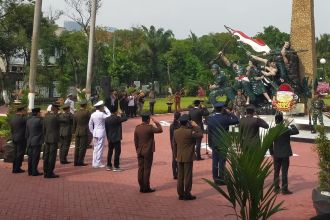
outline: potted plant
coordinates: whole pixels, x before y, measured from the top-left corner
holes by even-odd
[[[318,216],[326,216],[330,217],[330,142],[326,135],[326,128],[323,126],[317,126],[317,130],[319,134],[315,141],[316,142],[315,149],[318,155],[319,159],[319,164],[320,172],[319,170],[318,188],[313,189],[312,194],[312,198],[314,207]]]
[[[265,182],[266,178],[271,174],[273,164],[271,159],[264,157],[267,151],[275,139],[287,129],[286,124],[284,124],[268,130],[263,134],[263,138],[259,141],[258,146],[252,146],[246,147],[241,145],[243,136],[240,133],[228,132],[221,130],[217,139],[220,147],[218,151],[225,155],[226,155],[227,163],[225,170],[224,180],[227,190],[220,187],[212,181],[204,179],[208,183],[229,202],[234,210],[234,214],[237,218],[246,220],[251,219],[267,219],[276,213],[285,209],[282,207],[283,202],[276,202],[277,194],[274,190],[274,186],[273,183],[267,184]]]

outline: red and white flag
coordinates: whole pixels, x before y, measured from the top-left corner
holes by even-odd
[[[241,31],[232,29],[226,26],[225,26],[228,31],[233,35],[238,37],[239,38],[238,41],[240,41],[246,44],[251,46],[256,52],[264,52],[269,53],[271,49],[267,46],[263,40],[259,39],[255,39],[250,37]]]

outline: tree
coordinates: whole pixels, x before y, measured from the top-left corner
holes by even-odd
[[[274,50],[274,49],[281,48],[283,45],[285,41],[289,41],[290,39],[290,35],[284,32],[281,32],[277,27],[271,26],[267,26],[269,27],[264,27],[264,29],[263,33],[259,33],[254,37],[259,38],[263,40],[270,48]]]
[[[174,36],[171,30],[166,31],[162,28],[157,29],[153,26],[150,26],[149,30],[147,27],[143,26],[142,27],[144,33],[145,41],[141,46],[143,51],[150,62],[149,66],[150,76],[151,81],[153,84],[155,76],[157,79],[159,76],[160,67],[161,63],[160,60],[160,56],[161,54],[166,52],[170,47],[171,43],[170,39]]]
[[[88,37],[89,35],[89,29],[88,29],[92,14],[92,8],[91,1],[89,0],[65,0],[65,1],[69,8],[70,8],[74,11],[67,11],[65,14],[71,19],[80,25],[83,30]],[[96,0],[96,11],[98,11],[102,5],[101,0]]]
[[[322,64],[322,70],[320,71],[325,71],[329,80],[330,76],[330,34],[321,34],[319,38],[318,36],[316,39],[316,50],[318,59],[324,58],[326,59],[326,63],[324,64]],[[320,65],[319,61],[318,64]]]

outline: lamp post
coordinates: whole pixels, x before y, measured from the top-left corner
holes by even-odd
[[[324,81],[325,77],[325,73],[326,75],[325,68],[326,67],[324,67],[326,63],[326,59],[325,58],[321,58],[320,60],[320,64],[321,64],[323,69],[322,78]]]

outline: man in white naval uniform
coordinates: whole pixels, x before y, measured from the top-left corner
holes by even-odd
[[[71,93],[67,95],[67,99],[65,100],[64,104],[70,105],[70,111],[73,115],[75,113],[74,102],[72,99],[73,97],[72,93]]]
[[[93,106],[97,109],[96,110],[91,116],[89,122],[89,129],[93,136],[93,147],[94,145],[93,156],[92,167],[95,168],[102,168],[106,166],[101,163],[101,162],[104,144],[105,132],[105,119],[111,115],[107,115],[104,111],[104,103],[103,101],[99,101]]]

